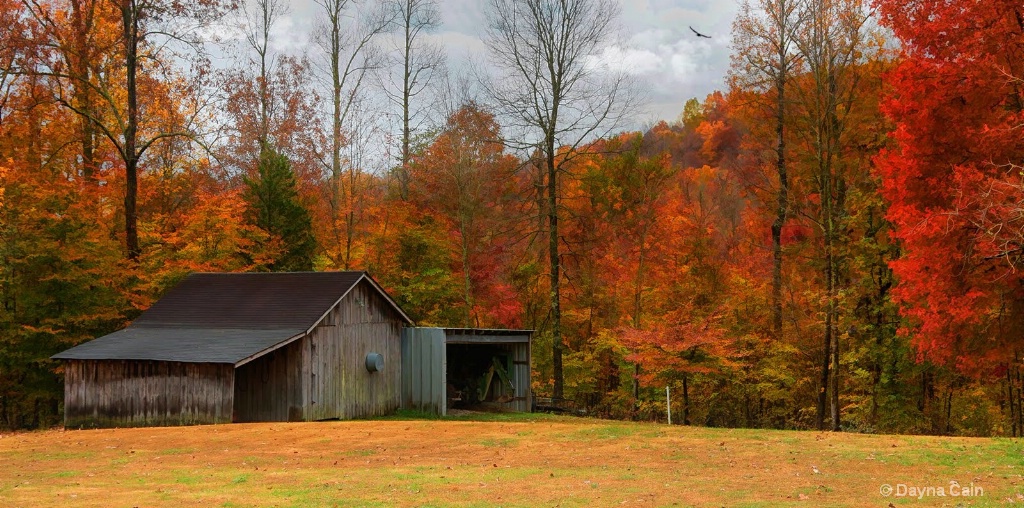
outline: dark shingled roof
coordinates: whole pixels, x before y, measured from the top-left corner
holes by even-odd
[[[190,275],[147,310],[127,328],[80,345],[53,356],[56,360],[144,360],[235,364],[303,334],[317,323],[351,288],[364,279],[377,288],[394,309],[408,323],[412,322],[374,280],[364,272],[295,272],[291,273],[198,273]]]
[[[312,326],[353,286],[363,277],[364,272],[298,272],[294,273],[196,273],[187,277],[134,321],[132,326],[161,326],[217,328],[262,329],[266,328],[307,329]]]
[[[305,329],[269,329],[263,330],[243,329],[187,328],[161,327],[130,327],[85,343],[53,356],[55,359],[78,360],[137,360],[170,361],[192,363],[227,363],[234,364],[254,354],[272,347],[290,338],[303,334]]]

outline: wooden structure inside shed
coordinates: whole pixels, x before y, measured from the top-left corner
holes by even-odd
[[[403,407],[445,416],[449,409],[486,407],[494,409],[523,412],[531,411],[533,401],[530,380],[531,367],[530,330],[465,329],[461,328],[405,328],[402,339],[402,379]]]
[[[263,421],[304,421],[392,414],[401,404],[401,330],[412,321],[366,272],[306,272],[302,273],[201,273],[188,276],[128,327],[53,356],[65,362],[65,424],[66,428],[165,425]]]

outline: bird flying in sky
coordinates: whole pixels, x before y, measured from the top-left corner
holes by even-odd
[[[707,35],[701,33],[697,31],[691,26],[689,28],[696,36],[710,39],[711,37]]]

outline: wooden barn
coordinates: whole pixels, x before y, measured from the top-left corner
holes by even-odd
[[[390,414],[401,405],[401,333],[412,321],[369,275],[364,272],[302,273],[201,273],[188,276],[128,327],[53,356],[65,361],[65,424],[67,428],[195,424],[262,421],[305,421]]]

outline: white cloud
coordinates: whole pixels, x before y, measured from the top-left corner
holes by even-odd
[[[588,63],[593,66],[605,68],[633,75],[643,75],[658,72],[664,65],[664,59],[659,55],[646,49],[626,48],[612,46],[604,49],[602,53],[591,58]]]
[[[300,53],[307,45],[311,35],[308,27],[299,28],[296,24],[295,18],[291,16],[287,16],[280,19],[272,28],[268,37],[270,46],[273,50],[288,54],[293,54]]]

